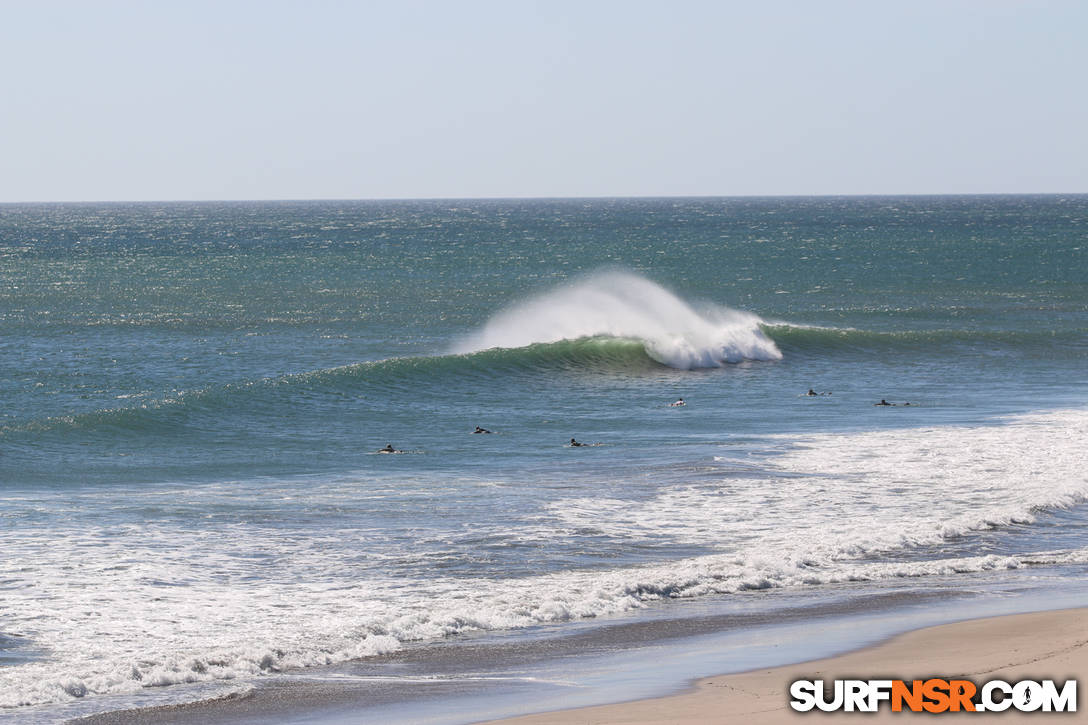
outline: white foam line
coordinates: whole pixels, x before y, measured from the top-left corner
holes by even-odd
[[[3,600],[4,632],[24,636],[49,659],[0,669],[0,708],[62,701],[97,693],[136,693],[148,686],[257,677],[291,668],[331,664],[397,650],[405,642],[435,639],[462,632],[517,628],[628,611],[658,599],[902,577],[954,576],[1022,567],[1088,563],[1088,548],[1007,556],[942,554],[941,543],[1011,523],[1032,521],[1039,510],[1072,506],[1088,498],[1082,442],[1088,438],[1088,410],[1070,410],[1009,418],[1000,425],[899,430],[777,439],[788,451],[768,458],[769,474],[730,476],[726,466],[719,481],[668,487],[650,501],[592,497],[556,505],[519,534],[547,541],[559,531],[589,526],[631,545],[662,540],[718,548],[717,554],[639,567],[573,571],[514,579],[432,577],[408,580],[356,560],[373,531],[334,531],[318,537],[241,524],[198,531],[162,521],[101,530],[81,525],[0,530],[0,580],[7,582]],[[309,490],[314,501],[343,492]],[[912,547],[917,553],[907,562],[897,555]],[[898,560],[880,560],[886,551]]]

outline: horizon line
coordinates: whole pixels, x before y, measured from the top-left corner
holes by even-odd
[[[485,196],[377,197],[305,197],[205,199],[88,199],[0,201],[0,206],[20,205],[85,204],[253,203],[355,202],[393,202],[538,201],[617,200],[712,199],[802,199],[825,198],[893,198],[916,197],[991,197],[1032,196],[1088,196],[1088,191],[1049,192],[924,192],[855,194],[845,193],[793,194],[741,194],[641,195],[537,196]]]

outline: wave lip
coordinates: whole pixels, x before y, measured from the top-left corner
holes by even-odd
[[[709,306],[699,311],[661,286],[645,278],[626,272],[599,273],[524,302],[493,316],[485,325],[454,348],[453,353],[464,354],[495,348],[523,348],[534,344],[604,337],[639,341],[649,356],[661,364],[678,369],[712,368],[748,360],[777,360],[783,357],[777,346],[760,328],[761,319],[753,314],[720,306]]]

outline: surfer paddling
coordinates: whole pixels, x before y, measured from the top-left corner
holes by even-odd
[[[679,407],[686,406],[686,403],[683,398],[679,398],[678,400],[674,402],[669,404],[669,407]]]
[[[378,450],[378,453],[399,453],[403,451],[396,449],[389,443],[387,443],[386,446]]]
[[[472,434],[490,434],[493,432],[483,428],[479,426],[476,426]]]

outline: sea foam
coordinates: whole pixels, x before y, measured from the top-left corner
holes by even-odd
[[[777,345],[760,330],[761,319],[754,314],[716,305],[708,305],[698,310],[663,287],[645,278],[626,272],[611,271],[598,273],[516,305],[493,316],[482,328],[455,347],[454,353],[470,353],[493,348],[519,348],[534,344],[603,336],[640,341],[651,358],[667,366],[679,369],[711,368],[747,360],[776,360],[782,357]]]
[[[1088,548],[996,554],[942,546],[973,533],[1032,521],[1041,511],[1078,505],[1088,494],[1080,445],[1088,431],[1088,410],[1067,410],[1021,416],[978,427],[940,427],[769,439],[781,451],[757,469],[745,466],[741,477],[730,476],[731,460],[702,483],[666,487],[653,499],[584,498],[559,501],[525,536],[547,537],[585,528],[638,545],[668,537],[683,542],[718,542],[718,553],[642,566],[574,570],[521,578],[453,577],[435,573],[411,582],[382,568],[358,568],[370,531],[338,530],[321,539],[260,526],[226,529],[229,535],[139,522],[113,531],[57,527],[48,534],[0,532],[0,575],[7,580],[5,632],[29,634],[51,658],[0,669],[0,708],[68,701],[94,695],[144,692],[151,686],[254,678],[289,668],[330,664],[395,650],[407,642],[440,638],[468,631],[509,629],[624,612],[658,599],[909,577],[949,576],[1088,561]],[[339,482],[308,489],[311,505],[340,505],[360,493]],[[222,496],[240,495],[228,487],[220,494],[205,488],[183,494],[184,499],[212,511]],[[295,491],[263,483],[263,496],[274,497]],[[275,554],[263,576],[255,552]],[[156,501],[161,495],[150,491],[130,495]]]

